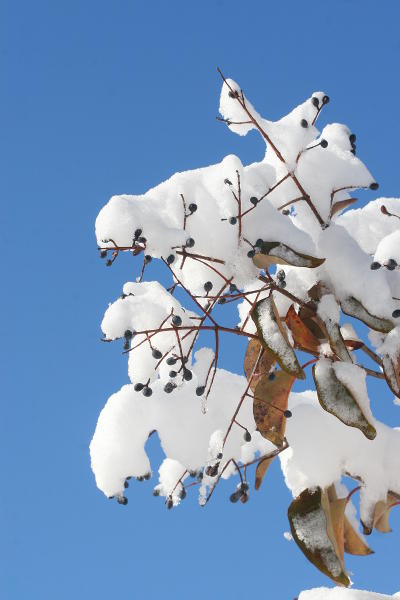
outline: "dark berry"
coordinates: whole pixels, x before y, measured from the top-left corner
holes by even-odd
[[[197,396],[201,396],[203,395],[205,390],[205,386],[198,386],[196,389],[196,394]]]
[[[160,491],[156,488],[154,488],[153,492],[153,496],[158,497],[160,495]]]
[[[220,297],[218,300],[218,304],[224,304],[226,302],[226,298],[224,297]]]
[[[243,493],[245,493],[249,491],[249,485],[247,481],[242,481],[239,487],[239,490]]]
[[[356,136],[353,132],[351,135],[350,133],[349,140],[351,144],[354,144],[356,140]]]
[[[164,391],[167,393],[171,393],[176,387],[175,383],[169,382],[164,386]]]
[[[127,498],[123,496],[119,496],[117,499],[117,502],[122,505],[126,505],[128,504],[128,500]]]
[[[263,241],[261,238],[259,238],[256,240],[255,247],[260,248],[262,247],[264,242]]]
[[[280,280],[284,280],[286,275],[285,276],[285,271],[281,269],[277,271],[276,275],[279,281]]]
[[[379,188],[379,184],[376,182],[374,182],[370,184],[369,189],[374,191],[378,189]]]
[[[142,232],[142,229],[140,228],[139,228],[135,230],[134,235],[134,239],[140,238],[138,237],[141,236]]]
[[[313,105],[317,108],[319,108],[319,99],[316,97],[312,97],[312,99],[311,100]]]
[[[229,217],[229,222],[231,225],[235,225],[237,221],[237,218],[235,217],[231,217],[230,219]]]
[[[143,395],[146,397],[150,397],[152,394],[152,389],[150,387],[146,386],[145,386],[142,391]]]
[[[229,97],[233,98],[237,98],[238,96],[238,91],[235,90],[234,92],[230,91],[229,90],[228,96],[229,94]]]
[[[354,148],[353,148],[349,151],[354,155],[356,155],[356,152]]]
[[[278,286],[281,288],[286,288],[286,284],[287,285],[285,280],[282,280],[278,281]]]
[[[255,250],[251,250],[247,252],[247,256],[250,258],[253,258],[254,257],[256,253],[255,254]]]
[[[169,510],[173,508],[173,502],[172,498],[168,497],[170,498],[167,498],[165,504],[167,509]]]
[[[232,293],[238,291],[238,289],[236,285],[232,283],[229,287],[229,291]]]
[[[187,494],[186,490],[183,486],[179,493],[179,496],[181,500],[185,499]]]
[[[144,475],[144,480],[149,480],[151,477],[151,472],[149,472]]]
[[[252,437],[249,431],[247,429],[244,434],[244,439],[246,442],[250,442],[252,438]]]
[[[146,264],[150,263],[152,261],[152,257],[149,255],[145,255],[144,260]]]
[[[391,271],[395,269],[397,266],[397,262],[393,259],[391,258],[385,265],[387,269]]]
[[[154,348],[152,351],[152,354],[153,358],[158,359],[162,358],[162,354],[160,350]]]
[[[132,338],[133,334],[134,333],[130,330],[126,330],[124,333],[124,338],[127,339],[127,340]]]
[[[137,476],[136,479],[138,482],[143,482],[144,480],[144,476]]]
[[[178,358],[170,357],[166,360],[166,364],[170,366],[174,365],[175,363],[176,365],[177,359]]]
[[[189,360],[187,356],[186,356],[184,357],[183,358],[183,362],[185,365],[188,361]]]
[[[125,489],[129,488],[129,484],[128,481],[125,481],[124,483],[124,487]]]
[[[172,369],[169,373],[169,377],[174,378],[177,376],[177,372],[173,370]]]
[[[224,184],[229,185],[230,185],[231,187],[232,183],[229,179],[225,179],[224,182]]]
[[[207,467],[205,471],[206,475],[210,477],[214,477],[217,475],[218,471],[218,464],[215,465]]]
[[[188,369],[184,369],[183,374],[183,376],[184,380],[189,381],[191,380],[193,376],[191,371]]]
[[[100,253],[100,258],[102,259],[106,258],[107,254],[107,250],[101,250]]]
[[[139,237],[138,240],[138,242],[142,244],[146,244],[146,240],[147,241],[145,237]]]
[[[113,262],[112,260],[108,259],[106,262],[106,266],[109,267],[111,266]]]
[[[123,350],[129,350],[130,346],[130,344],[128,340],[126,340],[123,345]]]
[[[241,494],[236,491],[235,492],[231,494],[229,498],[230,502],[234,503],[238,502],[239,499]]]
[[[329,103],[330,99],[329,96],[325,95],[324,97],[323,95],[322,102],[324,105],[328,103]]]
[[[290,214],[290,210],[288,209],[284,209],[283,208],[282,213],[284,216],[288,216]]]
[[[182,323],[182,318],[178,315],[174,315],[172,318],[172,324],[177,327],[181,325]]]
[[[275,374],[276,373],[273,372],[269,373],[268,378],[271,382],[272,381],[275,379]]]
[[[192,203],[190,204],[189,204],[188,208],[191,213],[192,213],[196,212],[198,207],[197,204],[193,203]]]
[[[303,119],[302,119],[300,123],[303,128],[307,128],[308,126],[308,124],[307,120]]]
[[[400,316],[400,309],[397,309],[393,311],[392,316],[394,318],[399,318]]]
[[[221,460],[223,456],[223,453],[221,452],[217,454],[217,459]]]
[[[167,264],[169,264],[169,265],[173,263],[175,259],[175,256],[172,254],[168,256],[166,260]]]
[[[381,264],[379,262],[375,261],[371,263],[370,268],[372,270],[379,270],[377,269],[381,268]]]
[[[211,291],[213,287],[213,285],[211,281],[206,281],[208,282],[205,282],[203,287],[206,292],[207,293]]]
[[[258,198],[253,196],[254,197],[250,197],[250,204],[251,202],[254,206],[257,205],[258,201],[259,201]]]
[[[190,237],[186,241],[186,247],[190,248],[194,246],[195,244],[195,243],[194,239]]]
[[[249,499],[248,493],[247,495],[246,493],[241,495],[240,500],[243,504],[247,502]]]
[[[321,147],[324,148],[328,147],[328,141],[324,139],[322,139],[320,143]]]
[[[292,412],[290,410],[286,410],[284,411],[284,415],[286,418],[290,418],[292,416]]]
[[[134,386],[134,390],[138,392],[143,390],[144,386],[145,388],[144,384],[140,383],[136,383]]]

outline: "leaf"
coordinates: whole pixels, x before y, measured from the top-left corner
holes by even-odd
[[[332,350],[340,360],[347,362],[352,362],[352,360],[340,330],[340,325],[331,319],[326,319],[324,322],[325,327],[328,337],[329,344]]]
[[[358,428],[367,438],[373,440],[376,436],[376,429],[369,423],[352,392],[340,381],[336,375],[331,361],[327,359],[321,359],[313,367],[313,375],[320,404],[326,411],[332,414],[345,424],[352,427]]]
[[[248,382],[252,374],[253,376],[250,383],[250,388],[253,393],[261,377],[268,374],[275,363],[275,358],[269,351],[264,348],[259,340],[252,338],[247,347],[244,360],[244,371]],[[258,364],[253,374],[253,371],[256,363],[258,359]],[[263,351],[259,360],[260,352]]]
[[[389,524],[389,515],[391,510],[393,506],[397,504],[398,500],[394,495],[388,492],[386,501],[379,501],[376,503],[374,515],[374,525],[377,531],[384,533],[390,533],[392,530]]]
[[[267,376],[262,378],[259,382],[255,390],[255,396],[253,402],[253,413],[256,424],[259,431],[263,437],[269,440],[274,444],[279,447],[283,445],[286,426],[286,418],[283,413],[287,409],[288,403],[288,398],[292,387],[296,377],[284,371],[280,371],[275,374],[274,380],[270,380]]]
[[[283,370],[300,379],[305,379],[305,374],[298,361],[295,353],[289,342],[271,294],[268,298],[260,300],[255,306],[252,312],[252,318],[256,326],[260,341],[265,348],[271,352]]]
[[[356,202],[357,202],[357,198],[348,198],[350,199],[345,199],[337,202],[332,206],[331,211],[331,215],[330,213],[331,218],[336,214],[342,210],[343,210],[349,206],[350,206]]]
[[[255,490],[259,489],[263,481],[265,475],[275,457],[269,457],[271,458],[266,457],[268,458],[261,459],[257,465],[255,477]]]
[[[253,257],[253,263],[259,268],[267,270],[270,265],[279,264],[301,267],[315,268],[321,265],[326,260],[297,252],[285,244],[278,242],[264,242],[261,248],[261,251]]]
[[[343,525],[344,551],[353,555],[365,556],[374,553],[364,541],[357,530],[352,526],[344,511],[343,518]],[[338,501],[335,485],[333,483],[327,490],[329,502],[332,504]],[[345,509],[348,503],[348,498],[340,499],[345,501]]]
[[[383,354],[382,359],[382,365],[386,381],[392,391],[396,396],[400,398],[400,352],[398,352],[396,357],[391,356],[387,354]]]
[[[340,515],[339,505],[335,509],[333,523],[327,492],[317,488],[304,490],[289,506],[288,513],[292,536],[308,560],[327,576],[340,585],[349,586],[350,580],[345,569],[341,551],[336,535],[340,535],[340,529],[338,522]]]
[[[341,301],[341,305],[342,311],[347,315],[359,319],[372,329],[380,332],[387,333],[393,329],[394,325],[390,320],[378,317],[367,311],[360,301],[353,297],[349,297]]]
[[[294,306],[291,304],[286,316],[285,321],[292,333],[295,347],[307,352],[314,354],[318,354],[319,352],[320,341],[312,332],[296,312]]]

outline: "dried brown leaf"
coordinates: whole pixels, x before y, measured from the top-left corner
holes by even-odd
[[[288,403],[288,399],[291,389],[296,378],[285,371],[278,371],[272,381],[267,376],[262,378],[259,382],[255,390],[255,396],[253,402],[253,414],[258,429],[262,436],[270,441],[279,447],[283,445],[286,426],[286,418],[283,413],[287,409]]]

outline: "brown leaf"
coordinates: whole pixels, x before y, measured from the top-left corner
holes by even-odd
[[[325,259],[318,258],[307,255],[294,250],[285,244],[276,241],[274,242],[264,242],[261,248],[261,251],[253,257],[253,263],[259,268],[267,270],[270,265],[280,264],[300,267],[315,268],[321,265],[325,262]]]
[[[287,409],[288,403],[288,399],[291,389],[296,378],[285,371],[280,371],[275,374],[275,378],[271,381],[267,376],[262,378],[259,382],[254,392],[255,396],[253,402],[253,414],[258,429],[262,436],[270,441],[279,447],[283,445],[286,426],[286,418],[283,413]]]
[[[296,312],[294,306],[291,304],[286,316],[285,321],[292,333],[295,347],[307,352],[314,354],[318,354],[319,352],[320,341],[315,336]]]
[[[244,361],[244,371],[248,382],[253,372],[253,376],[250,383],[250,388],[253,393],[261,377],[268,374],[275,363],[275,358],[269,351],[264,348],[259,340],[253,338],[249,343],[246,350]],[[253,371],[256,364],[258,360],[258,363],[254,372]],[[260,359],[257,358],[260,356],[260,351],[262,351]]]
[[[340,211],[345,209],[346,207],[350,206],[356,202],[357,202],[357,198],[348,198],[350,199],[345,199],[337,202],[332,206],[331,210],[331,214],[330,216],[332,217]]]
[[[382,365],[387,384],[395,395],[400,398],[400,350],[396,357],[384,354],[382,357]]]
[[[331,510],[327,492],[317,488],[304,490],[291,504],[288,510],[288,515],[293,538],[306,557],[322,572],[340,585],[349,586],[350,582],[343,561],[343,553],[341,547],[341,540],[343,536],[341,530],[341,517],[343,510],[342,502],[335,500],[333,515]]]
[[[353,527],[349,520],[344,513],[343,527],[344,547],[344,551],[350,554],[362,556],[373,554],[373,552],[360,536],[359,532],[355,529]],[[332,503],[338,502],[335,485],[333,483],[327,490],[329,502]],[[348,501],[347,497],[340,500],[345,500],[347,505]]]
[[[263,481],[265,475],[268,469],[275,457],[267,458],[269,457],[262,459],[261,459],[257,465],[256,471],[255,482],[255,490],[259,489]]]
[[[377,531],[384,533],[390,533],[392,530],[389,524],[389,517],[390,511],[393,506],[397,504],[398,500],[394,495],[388,492],[386,501],[378,501],[376,504],[374,514],[374,525]]]

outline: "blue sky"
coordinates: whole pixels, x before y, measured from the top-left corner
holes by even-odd
[[[316,90],[324,90],[332,99],[321,120],[346,122],[357,135],[358,152],[381,185],[381,195],[399,196],[398,146],[400,135],[398,118],[400,38],[398,27],[400,8],[398,1],[338,0],[334,2],[210,1],[195,2],[77,1],[4,1],[0,3],[1,129],[1,214],[3,279],[1,376],[2,382],[0,520],[0,590],[3,600],[108,599],[115,596],[136,599],[262,598],[292,600],[300,590],[328,583],[281,534],[288,529],[286,511],[290,497],[275,463],[263,486],[244,507],[228,503],[233,481],[221,486],[206,509],[200,509],[193,495],[179,509],[167,512],[161,500],[151,497],[153,482],[132,484],[126,509],[108,500],[96,489],[89,465],[88,445],[99,413],[108,396],[127,381],[127,365],[118,348],[99,343],[101,318],[107,303],[118,295],[124,282],[135,278],[140,263],[123,256],[110,270],[98,259],[93,227],[97,212],[113,193],[140,193],[176,172],[216,162],[229,153],[237,153],[245,163],[262,157],[263,143],[253,134],[241,139],[215,121],[220,83],[215,65],[240,83],[262,114],[275,120]],[[398,560],[400,513],[392,515],[394,534],[372,536],[373,557],[348,560],[356,586],[388,593],[399,591]],[[399,426],[400,412],[382,385],[372,403],[376,416]],[[239,371],[241,360],[227,348],[224,365]],[[149,450],[156,461],[162,457],[155,439]],[[159,277],[159,267],[151,265],[150,276]],[[363,202],[373,197],[372,193],[357,194]]]

